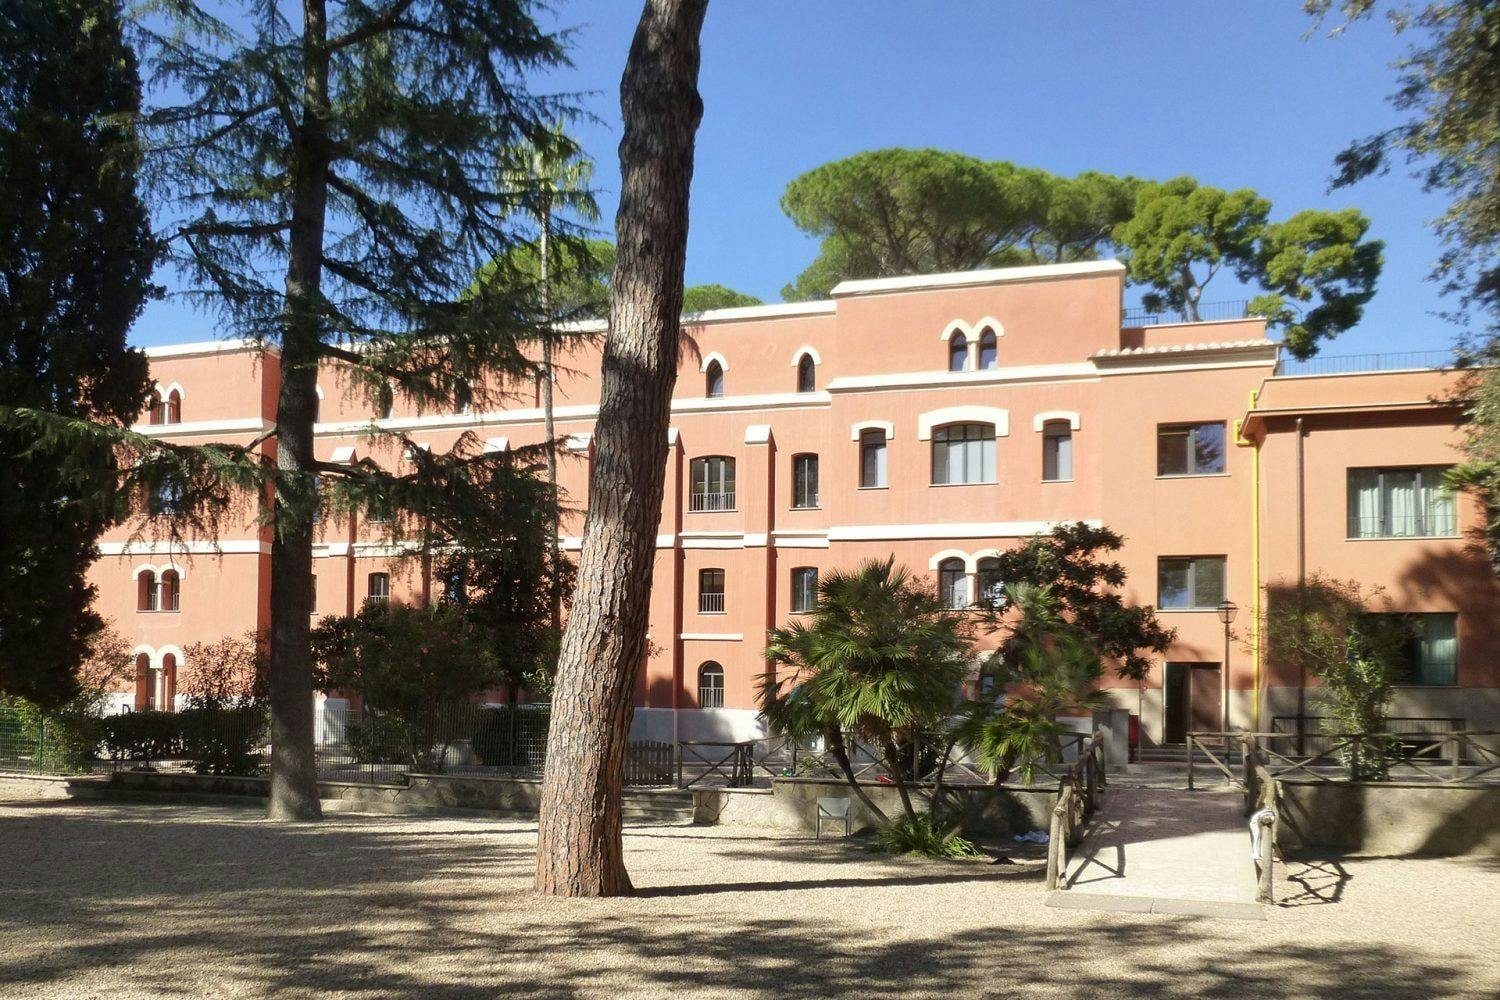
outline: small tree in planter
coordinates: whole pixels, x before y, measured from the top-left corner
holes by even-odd
[[[470,731],[456,719],[456,709],[497,684],[501,676],[488,635],[474,628],[461,607],[444,601],[430,608],[371,604],[352,617],[325,617],[314,632],[314,650],[326,673],[326,687],[358,692],[365,699],[367,715],[380,719],[412,768],[429,773],[441,772],[450,743]]]
[[[952,831],[936,831],[929,816],[919,815],[910,786],[919,777],[908,772],[910,757],[907,750],[917,733],[943,727],[959,706],[961,687],[967,675],[970,639],[965,619],[945,608],[934,588],[889,560],[867,562],[852,572],[835,570],[820,580],[818,604],[808,618],[770,632],[766,656],[775,669],[763,678],[760,694],[761,711],[773,728],[794,738],[823,737],[855,796],[889,828],[892,849],[920,848],[923,853],[966,854],[974,849]],[[844,739],[850,733],[876,748],[900,798],[903,816],[893,825],[855,778]]]
[[[1004,696],[997,701],[971,702],[955,732],[955,741],[972,749],[995,772],[997,781],[1004,781],[1013,771],[1029,784],[1039,761],[1061,760],[1061,738],[1065,731],[1057,721],[1058,715],[1101,708],[1105,698],[1095,688],[1103,673],[1102,656],[1088,633],[1067,618],[1063,602],[1048,585],[1011,584],[1004,589],[1008,636],[999,648],[987,658],[981,677],[994,680],[994,689]]]
[[[1354,780],[1379,780],[1387,776],[1390,745],[1374,736],[1386,728],[1386,716],[1403,663],[1403,647],[1414,637],[1410,621],[1400,614],[1371,614],[1371,607],[1390,604],[1378,587],[1367,591],[1355,580],[1338,580],[1315,573],[1302,584],[1268,587],[1265,630],[1272,662],[1319,679],[1323,731],[1352,737],[1338,749]]]

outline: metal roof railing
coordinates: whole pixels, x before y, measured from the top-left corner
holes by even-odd
[[[1453,351],[1408,352],[1322,356],[1299,361],[1291,358],[1283,358],[1278,364],[1275,376],[1309,376],[1423,369],[1442,369],[1455,367],[1458,362]]]

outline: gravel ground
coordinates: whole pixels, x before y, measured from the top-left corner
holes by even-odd
[[[626,843],[637,897],[602,901],[559,901],[528,895],[536,828],[528,822],[338,816],[312,827],[271,826],[249,809],[23,802],[0,808],[0,997],[338,996],[343,997],[887,996],[1251,996],[1496,997],[1500,990],[1494,923],[1500,912],[1500,861],[1368,860],[1292,866],[1277,892],[1287,900],[1263,923],[1048,909],[1036,874],[983,864],[944,864],[872,857],[858,847],[714,828],[652,827],[629,830]]]

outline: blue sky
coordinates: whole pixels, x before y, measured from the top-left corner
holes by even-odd
[[[1356,26],[1340,39],[1313,34],[1298,2],[1211,3],[1154,0],[1150,3],[896,2],[892,0],[712,0],[705,25],[700,86],[706,110],[698,138],[687,271],[688,283],[720,282],[770,301],[814,257],[817,243],[796,230],[778,208],[786,182],[811,167],[869,148],[933,146],[1068,174],[1090,169],[1162,179],[1185,173],[1221,187],[1251,187],[1272,200],[1277,219],[1303,208],[1358,206],[1373,219],[1373,234],[1388,244],[1380,288],[1361,325],[1324,348],[1324,354],[1440,349],[1452,342],[1455,329],[1431,314],[1444,305],[1427,276],[1440,248],[1428,225],[1444,205],[1401,171],[1329,194],[1333,157],[1346,143],[1398,120],[1386,100],[1396,81],[1389,65],[1406,47],[1381,21]],[[618,180],[618,82],[640,7],[630,0],[559,1],[557,24],[577,26],[574,68],[540,84],[549,88],[592,91],[585,104],[603,121],[576,129],[594,160],[606,228],[612,224]],[[131,337],[139,346],[214,338],[214,320],[177,301],[150,304]],[[1205,293],[1205,300],[1239,298],[1240,292],[1220,277]]]

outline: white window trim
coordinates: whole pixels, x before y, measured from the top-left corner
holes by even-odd
[[[890,442],[894,437],[895,424],[889,421],[877,420],[867,420],[851,424],[851,441],[860,442],[863,430],[880,430],[884,432],[886,440]]]
[[[794,354],[790,365],[795,368],[800,366],[801,361],[804,356],[810,356],[815,366],[821,366],[822,362],[819,354],[815,348],[810,345],[804,345],[797,350]]]
[[[165,388],[160,390],[162,401],[165,402],[174,390],[179,394],[179,400],[185,400],[186,394],[182,385],[178,382],[174,381]]]
[[[994,425],[996,438],[1009,436],[1009,418],[1007,410],[993,407],[966,405],[943,408],[923,413],[918,417],[918,440],[931,440],[933,430],[938,427],[952,424],[967,423],[990,423]]]
[[[958,558],[963,561],[967,569],[971,564],[971,558],[964,550],[952,549],[946,549],[938,552],[929,559],[929,570],[936,572],[943,561],[952,558]]]
[[[720,352],[712,352],[701,359],[700,368],[700,373],[706,374],[711,363],[715,361],[719,363],[721,371],[726,374],[729,372],[730,368],[728,361]]]
[[[1072,431],[1081,430],[1081,418],[1077,412],[1062,410],[1053,410],[1035,414],[1033,421],[1035,432],[1042,432],[1048,422],[1059,421],[1067,421]]]

